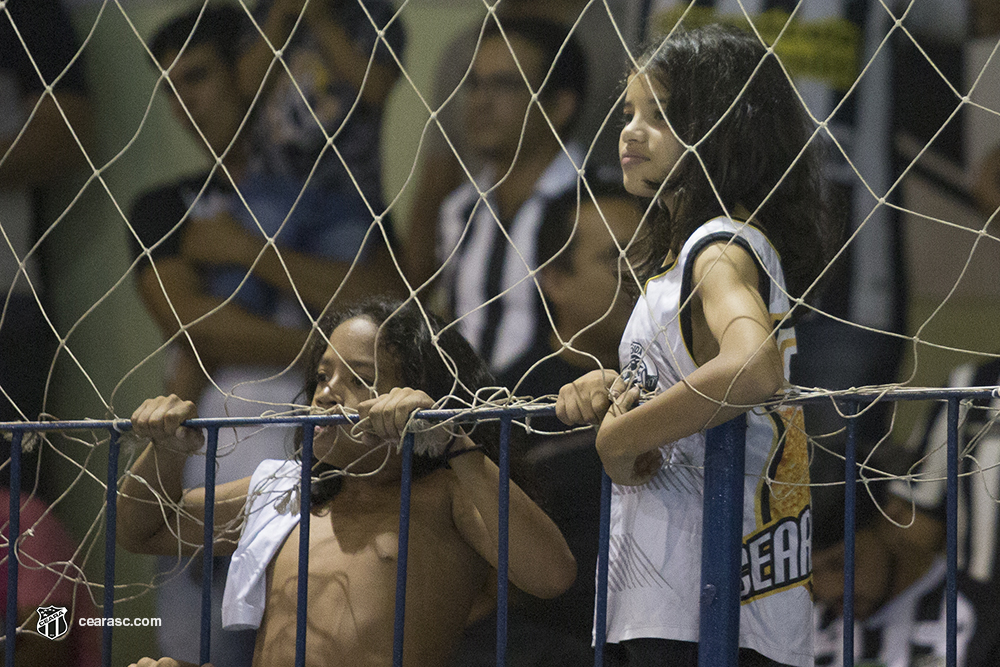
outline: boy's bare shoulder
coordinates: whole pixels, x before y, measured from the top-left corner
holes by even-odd
[[[439,504],[441,509],[450,509],[455,499],[456,494],[460,492],[459,484],[454,472],[447,468],[440,468],[418,479],[413,482],[411,502],[423,505],[430,504]]]
[[[455,472],[448,468],[441,468],[415,481],[414,492],[411,502],[414,514],[425,510],[434,518],[426,517],[432,521],[447,524],[447,528],[453,531],[458,539],[464,540],[465,529],[480,516],[471,499],[463,488]],[[438,529],[444,529],[445,525],[439,525]]]

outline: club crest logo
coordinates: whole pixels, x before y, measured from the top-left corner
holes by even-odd
[[[638,342],[633,341],[630,346],[630,357],[628,367],[623,374],[623,380],[632,382],[646,391],[651,392],[657,390],[659,378],[655,367],[650,367],[647,363],[644,357],[644,346]]]
[[[51,640],[55,640],[65,634],[68,630],[68,623],[66,616],[68,610],[64,607],[49,606],[47,607],[39,607],[37,610],[39,616],[36,627],[39,634]]]

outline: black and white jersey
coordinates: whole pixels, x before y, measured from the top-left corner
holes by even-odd
[[[1000,398],[963,402],[960,409],[958,435],[959,439],[958,564],[971,578],[981,582],[997,582],[997,565],[1000,546],[1000,469],[1000,428],[996,423],[1000,412]],[[917,461],[908,479],[893,482],[891,488],[893,493],[907,500],[912,499],[918,508],[933,515],[943,523],[945,519],[947,458],[947,404],[941,401],[930,413],[917,445]],[[957,367],[948,379],[951,387],[995,386],[1000,383],[1000,358],[981,365],[968,364]]]
[[[490,171],[482,175],[474,182],[465,183],[450,194],[441,207],[438,226],[439,232],[437,255],[442,267],[442,283],[450,309],[460,331],[496,374],[501,374],[539,339],[541,329],[548,330],[550,325],[545,315],[534,273],[538,269],[537,238],[548,203],[578,184],[578,165],[583,163],[584,153],[579,145],[570,142],[565,152],[560,151],[537,181],[531,195],[509,219],[500,220],[496,199],[492,193],[495,179]]]
[[[855,666],[862,667],[943,667],[946,663],[946,598],[945,594],[946,566],[944,558],[940,558],[917,582],[883,606],[871,617],[854,625]],[[958,667],[994,667],[1000,664],[1000,635],[995,622],[1000,609],[994,592],[961,574],[958,581],[956,645]],[[840,667],[843,663],[843,618],[831,615],[823,608],[817,608],[814,642],[816,667]]]

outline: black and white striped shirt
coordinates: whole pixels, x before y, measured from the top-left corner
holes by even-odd
[[[977,581],[998,583],[997,561],[1000,550],[1000,479],[1000,428],[995,424],[1000,414],[1000,398],[962,402],[959,415],[958,565]],[[908,501],[912,499],[918,508],[945,522],[947,455],[947,403],[940,402],[929,415],[918,444],[916,462],[909,481],[894,481],[891,488],[894,493]],[[1000,358],[980,365],[968,364],[957,367],[948,379],[951,387],[995,386],[1000,384]]]
[[[538,232],[548,203],[577,184],[578,174],[576,165],[582,165],[584,155],[580,146],[569,144],[565,153],[561,151],[538,180],[531,195],[510,220],[498,220],[496,199],[488,192],[495,180],[488,174],[478,179],[479,188],[470,181],[452,192],[442,206],[439,222],[438,259],[444,270],[444,287],[452,313],[461,332],[497,375],[529,349],[541,330],[549,331],[551,327],[543,311],[539,287],[531,273],[538,268],[536,246]]]
[[[936,667],[945,665],[946,647],[946,606],[945,587],[946,565],[942,556],[922,577],[864,621],[856,622],[854,631],[855,663],[858,667]],[[957,616],[957,666],[962,667],[994,667],[1000,664],[1000,637],[995,620],[1000,609],[995,593],[960,574],[958,581]],[[822,608],[817,608],[814,641],[816,667],[840,667],[843,663],[843,618],[830,615]]]

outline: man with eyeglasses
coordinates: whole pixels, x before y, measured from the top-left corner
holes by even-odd
[[[585,153],[579,145],[565,139],[575,124],[586,96],[587,68],[582,48],[566,27],[546,20],[504,20],[502,33],[494,23],[486,28],[465,85],[468,94],[466,126],[469,148],[486,163],[486,169],[450,194],[442,206],[438,225],[437,258],[443,269],[441,285],[446,309],[457,321],[458,328],[498,374],[532,345],[540,330],[550,330],[531,271],[538,267],[535,244],[546,204],[577,184]]]

